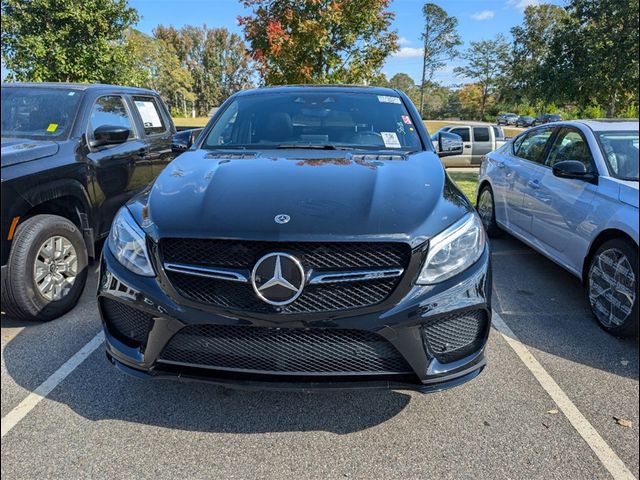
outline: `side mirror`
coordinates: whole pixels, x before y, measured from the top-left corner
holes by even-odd
[[[597,179],[597,175],[587,170],[586,166],[582,162],[574,160],[565,160],[557,162],[553,165],[552,170],[553,174],[559,178],[578,179],[591,182]]]
[[[462,155],[463,151],[463,142],[462,137],[456,134],[447,132],[438,132],[437,137],[437,153],[440,158],[458,155]]]
[[[173,153],[181,153],[187,150],[192,146],[202,129],[190,129],[188,130],[184,130],[177,133],[173,136],[171,146]]]
[[[93,133],[94,139],[91,143],[91,146],[98,147],[108,145],[120,144],[126,142],[131,131],[126,127],[113,125],[101,125],[95,129]]]

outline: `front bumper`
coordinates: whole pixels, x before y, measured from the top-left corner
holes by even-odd
[[[453,387],[476,377],[485,366],[484,349],[488,335],[491,316],[490,296],[491,288],[490,256],[488,246],[476,264],[450,280],[434,286],[415,286],[392,308],[349,317],[326,317],[309,320],[299,316],[275,315],[268,320],[250,315],[196,308],[178,303],[162,289],[157,279],[137,276],[123,267],[105,246],[102,254],[98,291],[99,307],[105,333],[107,358],[121,370],[134,376],[148,378],[172,378],[210,382],[234,388],[282,390],[371,389],[413,390],[427,393]],[[409,368],[401,373],[352,374],[289,374],[241,369],[216,368],[166,362],[163,353],[174,336],[183,328],[203,325],[219,327],[264,328],[280,331],[291,329],[302,331],[360,331],[380,337],[394,348]],[[434,352],[426,334],[431,325],[464,315],[481,315],[484,323],[473,343],[473,351],[464,350],[464,356]],[[115,329],[104,307],[104,303],[113,301],[150,317],[148,333],[134,342]],[[442,332],[455,332],[455,324],[438,332],[438,347],[449,345]]]

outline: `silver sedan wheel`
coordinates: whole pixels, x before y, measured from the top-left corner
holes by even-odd
[[[72,244],[67,238],[60,236],[55,236],[47,239],[41,246],[36,256],[33,272],[33,280],[41,295],[46,299],[50,301],[58,301],[65,297],[71,289],[76,279],[78,272],[78,261],[76,251]]]
[[[492,226],[493,218],[493,202],[492,195],[489,189],[484,189],[480,195],[478,200],[478,204],[477,209],[482,222],[486,231]]]
[[[606,327],[618,327],[622,325],[633,310],[637,290],[635,274],[630,261],[624,253],[618,249],[612,248],[601,252],[592,264],[589,273],[589,298],[592,309],[599,321]]]

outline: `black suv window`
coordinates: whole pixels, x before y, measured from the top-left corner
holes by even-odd
[[[133,100],[137,110],[141,117],[145,132],[146,135],[150,135],[164,133],[167,129],[159,107],[155,98],[144,96],[134,96]]]
[[[470,137],[469,128],[464,127],[466,128],[457,128],[450,130],[450,133],[452,133],[456,134],[460,136],[464,142],[468,142],[470,141]]]
[[[544,154],[547,143],[553,131],[553,128],[544,128],[535,130],[524,136],[524,137],[516,146],[517,150],[514,152],[518,157],[542,164],[544,161]]]
[[[210,127],[203,148],[302,148],[387,149],[410,149],[421,148],[420,139],[409,113],[400,97],[392,95],[379,95],[368,93],[350,93],[338,90],[324,91],[320,89],[309,89],[304,91],[270,92],[266,91],[258,94],[240,95],[233,99]]]
[[[6,87],[3,84],[1,92],[1,137],[27,138],[32,139],[59,139],[68,136],[79,106],[82,92],[70,89],[39,87]]]
[[[133,123],[124,103],[122,97],[114,95],[100,97],[97,99],[92,109],[89,122],[89,136],[92,141],[95,129],[103,125],[109,125],[125,127],[129,129],[129,139],[134,138],[135,134],[133,128]]]
[[[590,149],[585,139],[578,131],[571,129],[563,128],[556,137],[545,163],[547,166],[552,167],[557,162],[567,160],[574,160],[582,162],[588,171],[592,169],[592,157]]]

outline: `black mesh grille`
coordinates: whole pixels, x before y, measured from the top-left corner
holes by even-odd
[[[410,249],[407,244],[399,243],[325,243],[303,242],[273,242],[189,239],[175,239],[169,238],[160,240],[160,248],[165,262],[180,263],[195,265],[250,269],[260,257],[267,253],[278,251],[290,252],[300,258],[306,268],[317,269],[348,269],[397,267],[406,268],[410,258]]]
[[[393,346],[383,338],[373,333],[357,330],[333,329],[290,329],[213,325],[195,325],[185,327],[174,336],[160,356],[160,361],[176,362],[183,364],[229,370],[261,373],[313,375],[332,374],[363,374],[408,373],[413,371]]]
[[[137,343],[145,344],[154,318],[148,314],[108,298],[103,298],[101,301],[103,313],[106,321],[111,332],[126,341],[133,341]]]
[[[299,298],[289,305],[278,307],[267,304],[259,299],[249,284],[219,280],[172,272],[167,272],[169,278],[179,294],[194,301],[223,308],[238,309],[262,313],[310,313],[336,311],[370,306],[381,302],[389,296],[398,282],[398,278],[360,282],[356,282],[316,285],[306,286]]]
[[[279,251],[289,252],[298,257],[306,269],[312,269],[316,271],[345,271],[361,269],[399,268],[406,269],[410,261],[411,249],[406,243],[361,243],[267,242],[194,239],[169,239],[160,240],[161,255],[164,262],[214,267],[233,268],[250,271],[257,260],[267,253]],[[328,312],[368,307],[381,303],[388,298],[400,281],[400,276],[389,279],[306,286],[299,298],[289,305],[277,307],[265,303],[257,297],[250,284],[244,284],[167,271],[167,276],[178,293],[187,299],[211,306],[262,313],[292,314]]]
[[[447,363],[467,356],[478,350],[482,345],[486,335],[488,324],[485,312],[480,310],[459,314],[455,314],[435,319],[424,325],[424,334],[429,350],[440,362]]]

